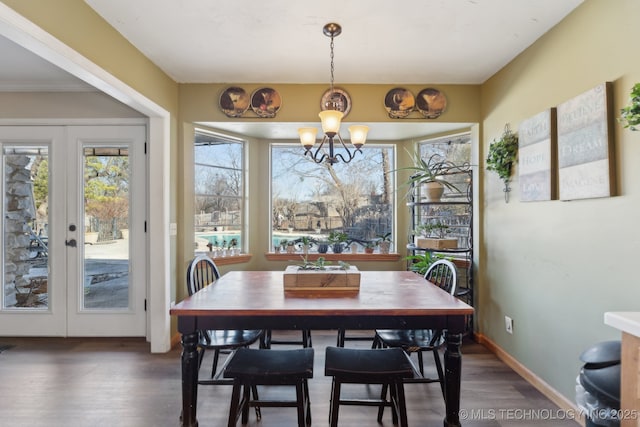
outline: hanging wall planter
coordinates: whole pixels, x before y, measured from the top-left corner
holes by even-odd
[[[636,83],[631,90],[629,103],[630,104],[621,109],[621,117],[617,120],[624,126],[622,127],[627,128],[632,131],[636,131],[640,130],[639,125],[640,127],[640,83]]]
[[[518,138],[516,133],[512,132],[508,124],[506,124],[502,136],[490,144],[488,156],[486,161],[488,170],[496,172],[500,178],[504,183],[505,202],[508,202],[508,194],[510,191],[509,183],[512,170],[512,166],[516,159],[518,147]]]

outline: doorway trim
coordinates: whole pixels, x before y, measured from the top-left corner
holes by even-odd
[[[97,89],[148,117],[147,186],[148,225],[147,230],[147,258],[146,262],[147,276],[147,330],[146,337],[151,345],[151,353],[168,352],[171,348],[170,337],[170,249],[169,222],[170,206],[169,181],[170,165],[169,161],[170,145],[170,112],[126,84],[4,4],[0,2],[0,34],[28,50],[93,86]],[[150,260],[154,260],[154,269],[150,268]]]

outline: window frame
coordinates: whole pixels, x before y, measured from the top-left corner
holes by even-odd
[[[241,181],[239,195],[237,196],[220,196],[218,197],[229,199],[238,199],[238,203],[240,208],[240,238],[239,247],[242,253],[233,257],[228,256],[214,255],[218,264],[223,260],[227,260],[231,261],[233,259],[244,260],[246,254],[250,253],[249,243],[248,214],[249,205],[248,200],[248,182],[249,178],[248,173],[248,142],[245,138],[240,138],[220,132],[214,131],[199,127],[195,127],[194,132],[193,149],[194,155],[192,164],[195,172],[196,164],[200,167],[209,167],[213,169],[233,170],[238,172]],[[197,161],[195,154],[198,134],[217,139],[230,143],[235,143],[240,145],[241,160],[239,168],[201,163]],[[195,208],[196,202],[196,198],[204,195],[196,191],[196,179],[194,175],[193,184],[193,218],[194,216],[193,229],[194,253],[202,252],[204,250],[198,247],[196,239],[196,225],[195,216],[198,214]],[[229,262],[224,262],[221,264],[226,264]]]
[[[389,185],[391,189],[389,193],[389,200],[391,216],[390,222],[391,232],[391,237],[393,244],[392,249],[390,253],[392,257],[397,258],[400,250],[398,246],[398,200],[396,188],[398,180],[397,176],[398,148],[398,144],[392,141],[386,141],[384,142],[369,142],[362,148],[363,152],[372,147],[386,148],[390,149],[392,158],[389,163],[389,176],[391,181]],[[274,189],[273,180],[273,155],[274,147],[279,146],[293,148],[299,148],[302,154],[304,151],[299,142],[281,141],[269,141],[269,163],[268,167],[269,179],[269,214],[266,221],[267,237],[266,253],[270,258],[277,259],[279,253],[275,252],[272,243],[274,238],[273,235],[272,217],[273,207],[273,193]],[[353,255],[349,253],[333,254],[330,251],[329,254],[319,254],[322,256],[329,255],[329,259],[333,258],[350,259],[359,259],[360,256],[366,256],[371,257],[371,254],[364,254],[363,252]],[[361,155],[356,153],[356,156],[352,161],[357,163]],[[378,254],[376,251],[376,255],[385,258],[391,256],[386,254]],[[314,258],[318,255],[317,252],[310,253],[310,258]]]

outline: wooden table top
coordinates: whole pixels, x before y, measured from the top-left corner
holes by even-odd
[[[340,295],[330,294],[285,294],[283,286],[283,271],[232,271],[222,276],[218,281],[172,307],[169,313],[176,316],[332,316],[374,315],[379,316],[437,316],[448,315],[461,316],[473,314],[472,307],[445,292],[415,273],[407,271],[362,271],[360,289],[358,293]]]

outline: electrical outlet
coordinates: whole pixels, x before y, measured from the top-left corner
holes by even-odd
[[[505,316],[505,328],[507,333],[512,334],[513,334],[513,321],[509,316]]]

